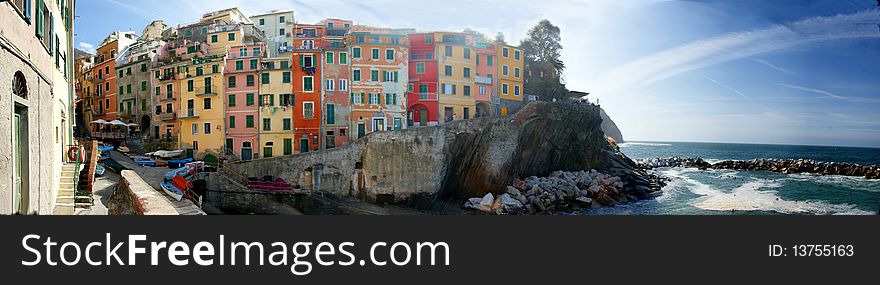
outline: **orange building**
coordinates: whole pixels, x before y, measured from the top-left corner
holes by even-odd
[[[296,24],[293,43],[293,77],[292,81],[294,98],[293,107],[293,115],[296,143],[296,151],[301,153],[319,150],[321,146],[321,126],[322,110],[321,85],[322,71],[319,63],[322,58],[321,54],[324,46],[325,26],[321,25]]]
[[[99,120],[112,121],[118,118],[117,114],[116,81],[116,58],[120,51],[132,44],[137,40],[137,36],[132,32],[113,32],[98,46],[96,58],[92,72],[93,77],[92,82],[95,87],[96,96],[92,100],[92,112],[94,120]]]

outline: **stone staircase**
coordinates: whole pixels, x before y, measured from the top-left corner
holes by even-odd
[[[67,164],[62,167],[62,174],[60,178],[56,195],[55,207],[53,210],[53,215],[73,215],[76,207],[76,177],[80,174],[76,164]]]

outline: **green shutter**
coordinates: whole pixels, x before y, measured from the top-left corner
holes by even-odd
[[[236,125],[235,116],[230,116],[229,123],[229,128],[236,128]]]

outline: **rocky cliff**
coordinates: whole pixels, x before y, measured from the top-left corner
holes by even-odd
[[[622,134],[615,122],[608,116],[604,109],[600,109],[600,114],[602,118],[602,122],[601,127],[602,131],[608,136],[612,138],[618,143],[623,143],[625,142]]]
[[[636,168],[636,164],[622,154],[606,140],[601,128],[602,121],[599,108],[594,106],[560,103],[532,102],[510,117],[488,117],[452,122],[440,126],[415,128],[398,131],[378,132],[340,148],[286,157],[281,157],[238,163],[233,167],[235,171],[249,177],[278,176],[306,188],[312,188],[337,195],[362,197],[368,200],[403,202],[416,195],[425,195],[429,197],[464,198],[493,193],[503,193],[514,181],[534,176],[547,176],[556,171],[580,171],[596,169],[621,178],[624,193],[637,197],[646,197],[658,189],[649,180],[647,175]]]

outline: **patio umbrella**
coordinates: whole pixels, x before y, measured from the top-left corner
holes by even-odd
[[[108,122],[102,119],[97,120],[90,123],[94,124],[99,124],[103,125],[108,123]]]

